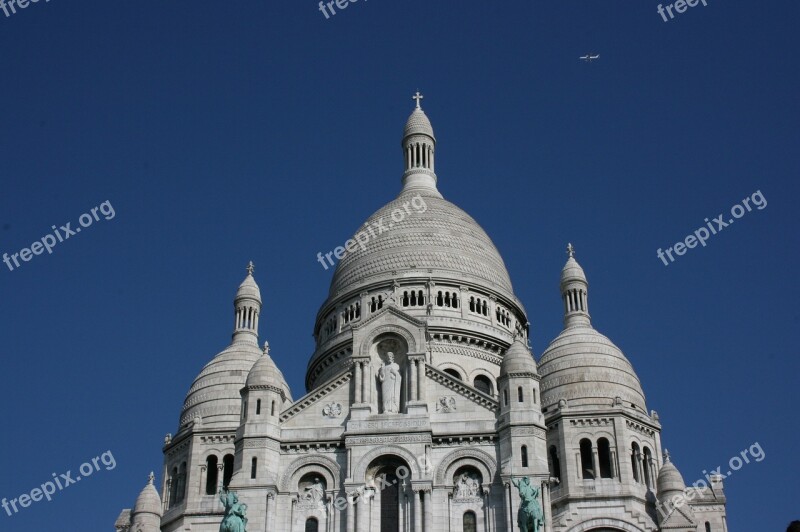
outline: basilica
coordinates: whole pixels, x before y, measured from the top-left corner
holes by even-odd
[[[723,482],[718,476],[688,487],[662,445],[659,416],[647,407],[643,388],[630,361],[610,339],[593,328],[589,311],[588,280],[570,244],[560,280],[562,330],[537,361],[530,351],[527,311],[515,294],[505,264],[490,238],[472,217],[441,195],[435,171],[436,137],[418,96],[402,137],[403,171],[399,195],[368,218],[363,227],[387,227],[364,246],[346,245],[313,328],[315,347],[308,361],[304,395],[295,398],[258,328],[263,302],[252,263],[234,298],[234,326],[231,344],[206,363],[186,394],[176,433],[166,436],[159,482],[152,473],[132,508],[123,510],[115,524],[116,532],[217,532],[230,507],[235,507],[247,532],[436,532],[727,531]],[[542,519],[527,522],[519,519],[523,487],[534,495]],[[422,201],[426,209],[408,210],[411,200]],[[280,353],[278,359],[300,354]]]

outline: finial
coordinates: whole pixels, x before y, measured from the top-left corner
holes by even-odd
[[[574,256],[575,251],[573,245],[570,243],[568,243],[567,249],[567,253],[570,258],[573,258]]]
[[[149,485],[153,485],[154,483],[155,477],[153,472],[151,471],[148,477]]]
[[[415,95],[411,98],[416,100],[416,107],[417,109],[421,109],[420,101],[424,98],[424,96],[420,94],[421,93],[417,90]]]
[[[664,462],[665,464],[670,462],[671,460],[669,451],[665,449],[664,456]]]
[[[249,263],[247,267],[248,274],[252,276],[253,273],[255,268],[254,263],[251,261],[249,261]]]
[[[264,342],[263,354],[265,355],[269,355],[270,349],[268,340]]]

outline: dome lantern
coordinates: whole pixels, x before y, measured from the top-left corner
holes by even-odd
[[[435,147],[436,141],[431,123],[422,108],[420,102],[425,97],[418,92],[411,98],[416,100],[416,107],[409,117],[405,125],[402,143],[404,157],[403,192],[409,191],[418,192],[424,191],[431,195],[441,197],[436,188],[437,178],[435,172]]]
[[[254,265],[252,261],[250,261],[247,268],[248,275],[238,288],[234,301],[235,313],[235,321],[233,339],[234,343],[242,341],[258,344],[258,326],[260,311],[262,306],[262,302],[259,288],[253,277]]]

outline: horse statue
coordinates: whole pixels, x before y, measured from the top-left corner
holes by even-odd
[[[229,491],[227,487],[222,487],[219,499],[225,508],[225,513],[220,526],[220,532],[246,532],[246,528],[247,521],[246,514],[247,506],[239,502],[237,494],[233,491]]]
[[[518,513],[518,524],[521,532],[540,532],[544,525],[542,508],[538,499],[540,494],[540,490],[532,485],[528,477],[523,477],[520,481],[512,479],[512,484],[518,488],[521,501]]]

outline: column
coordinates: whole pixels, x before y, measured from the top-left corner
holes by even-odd
[[[274,494],[270,492],[266,495],[265,514],[265,530],[271,530],[270,524],[270,520],[272,512],[272,508],[273,504],[271,502],[274,498]]]
[[[418,360],[418,380],[418,400],[425,401],[425,360],[424,355]]]
[[[368,521],[368,498],[366,490],[362,490],[358,498],[356,506],[357,513],[356,532],[370,532],[370,529]]]
[[[355,532],[355,511],[353,502],[353,497],[352,493],[346,493],[347,502],[348,502],[347,508],[346,523],[346,532]]]
[[[206,475],[207,467],[204,463],[200,468],[199,494],[201,495],[205,494]]]
[[[642,454],[641,452],[636,452],[636,464],[639,473],[638,477],[641,483],[646,485],[646,481],[644,478],[644,472]]]
[[[611,474],[613,478],[619,478],[617,459],[616,449],[612,448],[610,451],[611,465]]]
[[[373,396],[374,380],[372,376],[372,367],[371,363],[367,361],[365,364],[364,381],[365,379],[365,393],[364,402],[367,403],[372,404],[374,395]]]
[[[405,521],[405,507],[406,489],[405,482],[401,481],[398,486],[398,510],[399,526],[398,528],[400,532],[406,532]]]
[[[367,376],[368,366],[365,360],[361,362],[362,384],[361,382],[362,388],[362,402],[367,404],[368,400],[368,384]]]
[[[423,491],[424,501],[424,528],[425,532],[433,532],[432,525],[432,488],[427,488]]]
[[[506,530],[510,532],[513,531],[512,524],[512,515],[511,492],[511,483],[507,481],[504,485],[505,511],[504,511],[506,523]]]
[[[422,510],[420,494],[419,488],[415,489],[412,487],[413,502],[414,524],[414,532],[423,532],[422,527]]]
[[[417,382],[416,359],[409,357],[409,371],[408,371],[410,379],[410,396],[409,400],[413,401],[417,401]]]
[[[360,361],[354,361],[353,369],[355,374],[355,386],[354,384],[355,392],[354,403],[357,404],[361,403],[361,382],[362,378],[361,371],[361,365]]]
[[[490,518],[490,489],[487,485],[482,487],[483,493],[483,505],[484,525],[484,529],[486,532],[490,532],[490,527],[491,523]]]
[[[601,478],[599,467],[598,449],[594,443],[592,443],[592,459],[594,475],[595,479]]]
[[[552,511],[551,507],[550,480],[549,480],[542,483],[542,505],[544,516],[544,532],[552,532],[552,519],[551,515]]]

